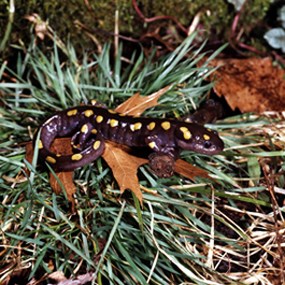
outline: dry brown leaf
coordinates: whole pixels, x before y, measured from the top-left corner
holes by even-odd
[[[168,91],[171,87],[171,85],[169,85],[152,94],[148,96],[141,96],[140,93],[137,93],[121,104],[114,110],[117,112],[122,113],[128,115],[137,116],[139,116],[147,109],[155,106],[158,105],[157,99],[158,101],[159,97]]]
[[[123,193],[126,189],[130,189],[134,193],[142,204],[142,195],[139,182],[137,175],[137,168],[149,161],[146,159],[137,157],[127,153],[122,147],[121,145],[115,144],[107,141],[106,145],[105,150],[102,156],[112,170],[114,176],[119,186],[121,193]]]
[[[76,191],[76,187],[73,181],[73,171],[70,171],[66,172],[56,172],[56,174],[61,183],[64,187],[65,188],[67,197],[72,206],[72,210],[76,209],[75,208],[75,201],[73,195],[74,195]],[[67,155],[71,153],[72,152],[72,148],[70,142],[70,138],[57,138],[53,143],[51,149],[54,152],[59,153],[63,155]],[[51,172],[49,176],[50,180],[50,183],[51,187],[56,194],[60,193],[62,189],[60,185],[57,180]],[[32,142],[28,142],[26,146],[26,160],[30,162],[31,163],[33,159],[34,149],[33,151],[33,146]]]
[[[177,159],[175,163],[174,170],[175,172],[180,174],[188,178],[193,181],[194,181],[195,177],[200,177],[212,179],[205,170],[199,168],[192,165],[185,161],[181,159]]]
[[[63,272],[59,271],[55,271],[57,272],[50,273],[48,276],[49,279],[51,279],[56,282],[57,285],[83,285],[87,283],[89,284],[90,282],[94,280],[95,276],[94,277],[94,273],[90,272],[80,275],[79,275],[74,278],[66,278]]]
[[[57,179],[51,172],[49,178],[50,184],[53,190],[56,194],[60,194],[61,190],[62,190],[61,186],[58,181],[59,180],[64,187],[68,200],[72,205],[72,209],[75,210],[75,203],[74,196],[73,196],[76,192],[76,187],[73,181],[73,171],[70,171],[66,172],[56,172]]]
[[[33,147],[33,143],[31,141],[27,143],[25,147],[26,151],[25,158],[31,165],[33,159],[34,151]],[[26,173],[29,173],[27,172],[29,171],[25,170]]]
[[[67,279],[62,271],[56,271],[51,273],[47,276],[51,279],[52,279],[57,282],[63,281],[67,280]]]
[[[237,108],[242,112],[256,112],[260,113],[266,111],[284,111],[285,107],[285,72],[281,68],[274,66],[270,58],[251,58],[249,59],[218,59],[211,61],[211,66],[221,66],[213,75],[216,81],[214,89],[217,95],[225,97],[229,105],[233,110]]]
[[[76,187],[73,181],[73,171],[68,171],[66,172],[56,172],[56,174],[58,178],[64,187],[65,188],[67,197],[69,202],[71,202],[73,212],[75,209],[75,204],[74,195],[76,191]],[[51,151],[56,153],[60,153],[62,155],[68,155],[72,153],[71,141],[70,138],[57,138],[53,143],[51,147]],[[53,190],[58,195],[61,191],[61,187],[57,180],[51,172],[50,175],[50,184]]]

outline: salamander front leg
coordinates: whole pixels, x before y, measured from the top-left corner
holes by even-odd
[[[90,102],[91,105],[97,107],[105,109],[107,109],[107,107],[104,103],[100,102],[95,99],[92,99]]]
[[[150,148],[155,152],[159,153],[168,154],[171,156],[174,156],[176,159],[177,152],[174,146],[169,144],[165,143],[166,139],[165,140],[156,135],[151,135],[147,137],[146,136],[145,141],[146,145]]]
[[[159,177],[169,177],[173,175],[174,171],[174,167],[175,161],[177,158],[179,154],[179,150],[175,148],[171,145],[168,145],[163,142],[163,139],[155,135],[151,135],[153,136],[148,136],[146,139],[146,143],[154,152],[149,155],[149,163],[150,167],[155,174]]]
[[[175,161],[174,157],[170,156],[166,154],[159,153],[153,152],[155,153],[150,154],[148,158],[149,158],[149,165],[152,171],[159,177],[165,178],[170,177],[173,175],[174,171],[174,167]]]

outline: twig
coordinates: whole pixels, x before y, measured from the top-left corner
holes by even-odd
[[[115,58],[118,54],[119,38],[119,12],[117,9],[115,12],[115,18],[114,35],[114,42]]]
[[[188,35],[188,29],[187,29],[182,25],[181,24],[177,19],[171,16],[157,16],[150,18],[146,18],[141,11],[138,6],[136,0],[132,0],[132,3],[135,10],[138,15],[144,22],[148,23],[160,20],[172,20],[177,26],[181,31],[187,35]]]

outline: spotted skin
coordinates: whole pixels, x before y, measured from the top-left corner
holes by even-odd
[[[56,113],[44,122],[39,129],[40,135],[38,144],[39,154],[41,161],[49,163],[55,170],[62,171],[69,171],[90,163],[98,158],[104,152],[106,139],[107,140],[133,147],[144,147],[148,148],[155,153],[169,156],[177,159],[181,150],[189,150],[208,155],[213,155],[218,153],[223,150],[224,145],[217,133],[197,124],[175,120],[157,119],[150,118],[125,116],[98,106],[89,105],[75,107]],[[71,143],[73,150],[73,154],[69,155],[62,155],[54,153],[50,149],[53,142],[57,137],[71,137]]]

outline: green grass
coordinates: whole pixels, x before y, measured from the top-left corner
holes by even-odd
[[[143,194],[143,207],[139,206],[137,200],[127,192],[121,195],[110,171],[102,159],[98,159],[95,163],[76,170],[75,174],[77,210],[73,215],[64,193],[56,196],[51,190],[47,173],[36,170],[36,162],[29,164],[25,161],[25,142],[30,141],[41,122],[55,111],[85,103],[95,98],[112,109],[137,92],[148,95],[170,84],[172,88],[159,101],[160,105],[146,111],[144,115],[158,117],[180,117],[194,110],[206,97],[213,84],[203,81],[213,71],[207,67],[207,61],[198,69],[195,64],[205,56],[201,51],[202,47],[193,47],[193,35],[187,39],[173,52],[159,61],[144,57],[142,52],[131,55],[128,64],[122,62],[120,49],[116,58],[112,58],[109,45],[105,45],[102,54],[78,57],[71,45],[66,46],[67,55],[57,48],[56,43],[49,54],[43,54],[36,46],[30,46],[27,55],[18,58],[15,70],[11,70],[3,63],[1,70],[2,79],[0,85],[1,98],[0,119],[0,175],[1,191],[0,220],[1,240],[0,283],[18,269],[28,269],[29,278],[42,276],[46,273],[61,271],[69,278],[92,272],[96,277],[94,284],[258,284],[257,278],[267,281],[271,277],[264,259],[271,261],[279,252],[275,245],[280,234],[272,225],[281,226],[283,208],[272,204],[268,190],[270,185],[263,175],[261,165],[269,165],[269,169],[277,173],[285,169],[278,134],[270,132],[281,120],[264,116],[242,115],[225,119],[209,126],[219,131],[226,145],[223,153],[212,158],[183,151],[182,158],[208,171],[216,181],[210,181],[199,178],[194,183],[177,175],[167,179],[159,179],[150,172],[147,166],[141,167],[139,173],[140,184],[147,190]],[[274,186],[282,189],[285,183],[281,175],[274,178]],[[268,241],[272,246],[266,252],[262,246]],[[30,171],[29,175],[23,170],[26,166]],[[275,219],[273,213],[274,208],[278,210]],[[225,269],[217,266],[223,262]],[[211,57],[216,56],[220,51],[216,51]],[[270,234],[277,236],[270,240]]]

